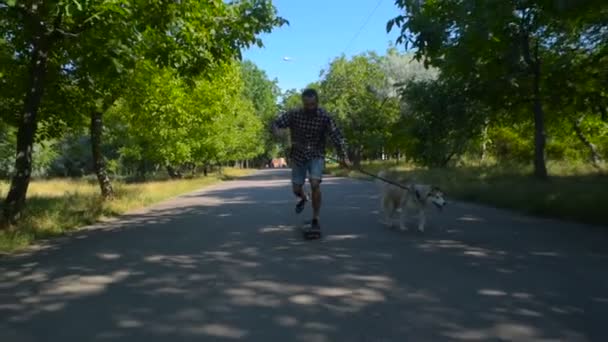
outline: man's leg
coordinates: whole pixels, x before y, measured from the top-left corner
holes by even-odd
[[[320,187],[320,180],[315,179],[311,179],[312,198],[313,214],[313,220],[317,219],[318,220],[319,219],[322,197]]]
[[[303,211],[307,198],[303,190],[303,186],[305,182],[306,176],[306,165],[299,165],[295,164],[292,168],[292,189],[295,196],[299,198],[299,202],[296,205],[295,209],[296,213],[300,213]]]
[[[310,174],[310,181],[312,192],[313,219],[313,225],[318,225],[318,221],[320,213],[322,198],[320,187],[322,181],[322,177],[324,166],[324,160],[320,158],[311,161],[309,170]]]
[[[294,195],[300,199],[304,198],[303,185],[301,184],[297,184],[293,183],[292,186]]]

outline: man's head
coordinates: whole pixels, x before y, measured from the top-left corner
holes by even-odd
[[[304,110],[308,113],[315,113],[318,108],[318,94],[316,90],[310,88],[305,90],[302,93],[302,102]]]

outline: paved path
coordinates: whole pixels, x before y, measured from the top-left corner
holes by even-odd
[[[504,211],[456,203],[429,220],[429,231],[424,236],[390,230],[378,224],[376,189],[372,183],[334,178],[325,181],[324,241],[303,242],[292,227],[304,219],[294,215],[286,170],[263,171],[245,179],[223,184],[170,201],[96,229],[84,231],[29,256],[0,259],[0,341],[59,341],[64,342],[113,341],[348,341],[608,341],[608,233],[601,229],[523,217]]]

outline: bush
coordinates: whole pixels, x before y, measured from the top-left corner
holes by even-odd
[[[489,130],[490,149],[492,154],[499,163],[520,163],[524,164],[528,163],[532,160],[534,151],[533,141],[521,134],[522,130],[518,130],[512,127],[502,126],[504,127],[491,127]]]

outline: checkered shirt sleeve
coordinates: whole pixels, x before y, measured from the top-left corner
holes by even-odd
[[[292,145],[291,150],[291,156],[298,164],[314,158],[323,158],[325,154],[325,142],[326,136],[329,136],[340,157],[345,157],[346,149],[346,142],[334,119],[324,110],[320,108],[315,115],[311,115],[306,113],[300,109],[286,112],[278,117],[271,125],[273,130],[277,128],[283,129],[288,128],[290,129]]]

